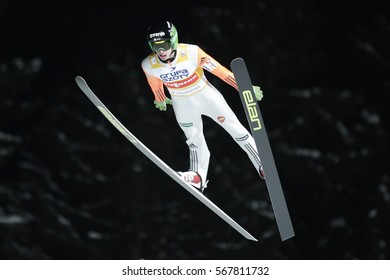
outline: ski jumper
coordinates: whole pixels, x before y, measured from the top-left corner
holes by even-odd
[[[169,63],[165,63],[160,60],[155,53],[151,54],[142,61],[142,68],[146,76],[148,83],[152,90],[157,101],[164,101],[166,97],[164,90],[164,85],[170,94],[175,115],[177,121],[186,136],[186,142],[189,148],[189,157],[190,161],[189,170],[197,172],[201,177],[205,184],[209,165],[210,153],[203,132],[203,128],[202,115],[208,116],[226,130],[236,142],[247,154],[258,173],[260,169],[261,163],[253,137],[249,132],[240,122],[225,100],[221,93],[208,81],[204,73],[204,69],[208,71],[236,89],[238,89],[233,73],[227,69],[196,45],[190,44],[178,44],[174,60]]]

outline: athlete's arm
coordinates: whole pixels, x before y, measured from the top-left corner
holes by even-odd
[[[200,48],[198,50],[198,64],[204,69],[208,71],[216,76],[231,86],[238,90],[238,87],[233,73],[205,52]]]
[[[156,77],[152,76],[145,72],[144,72],[146,76],[147,80],[148,83],[154,95],[156,100],[160,102],[164,101],[166,98],[166,94],[165,96],[162,80],[161,80]]]

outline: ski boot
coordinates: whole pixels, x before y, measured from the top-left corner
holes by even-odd
[[[191,185],[196,189],[203,193],[204,189],[207,187],[207,183],[208,181],[204,184],[203,185],[201,177],[197,172],[193,171],[181,172],[179,171],[178,173],[183,180]]]

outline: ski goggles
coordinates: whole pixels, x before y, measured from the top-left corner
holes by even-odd
[[[169,50],[171,47],[171,45],[170,41],[155,41],[157,42],[152,42],[150,43],[153,50],[157,52],[161,50],[164,51]]]

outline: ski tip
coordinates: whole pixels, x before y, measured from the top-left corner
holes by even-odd
[[[81,88],[81,87],[86,86],[86,81],[80,76],[76,76],[75,79],[76,84]]]
[[[85,80],[80,76],[76,76],[75,79],[76,82]]]
[[[244,59],[240,57],[236,57],[238,58],[234,58],[231,62],[232,63],[238,61],[243,61]]]
[[[245,62],[243,58],[239,57],[238,57],[234,59],[233,59],[230,64],[231,68],[233,69],[239,67],[246,64],[245,63]]]

